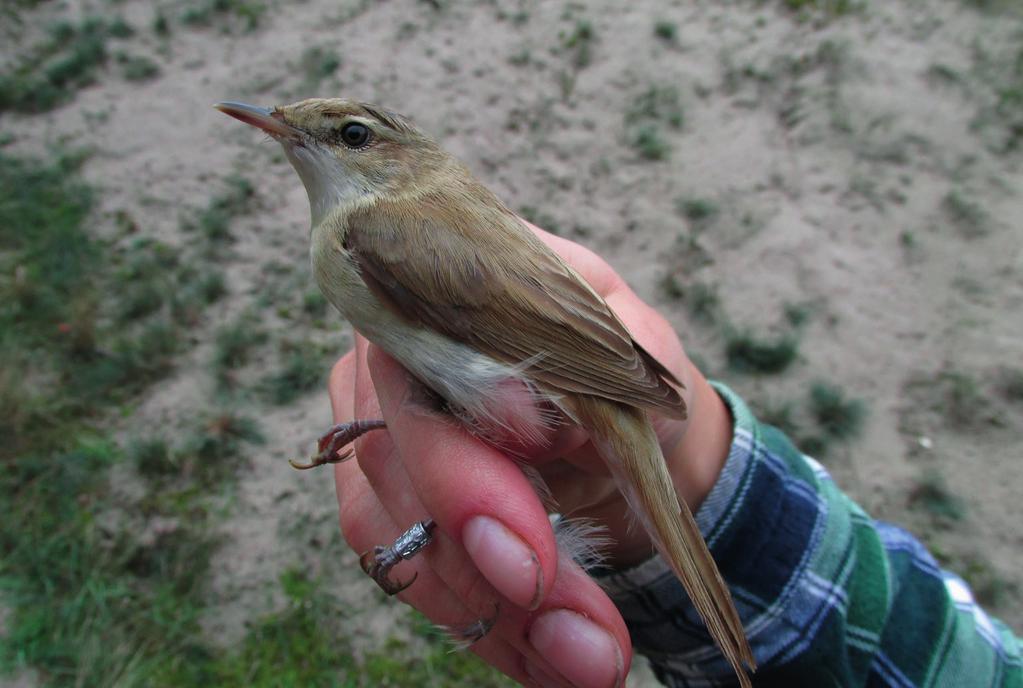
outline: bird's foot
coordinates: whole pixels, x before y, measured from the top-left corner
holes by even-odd
[[[432,518],[416,523],[401,535],[389,547],[377,546],[371,551],[364,552],[360,557],[360,564],[365,573],[371,577],[388,595],[394,595],[405,589],[414,582],[417,574],[407,581],[393,581],[388,575],[391,569],[401,561],[411,559],[432,540],[432,533],[436,526]]]
[[[295,460],[290,460],[292,467],[301,470],[306,470],[320,465],[340,463],[352,457],[354,451],[350,447],[341,451],[346,446],[364,434],[374,430],[386,428],[386,423],[382,420],[355,420],[350,422],[336,425],[318,439],[317,452],[307,463],[300,463]]]

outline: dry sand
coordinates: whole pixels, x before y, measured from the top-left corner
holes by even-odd
[[[187,28],[173,22],[169,40],[153,36],[154,4],[128,1],[114,7],[141,31],[125,45],[158,61],[162,75],[143,84],[125,82],[113,68],[67,106],[41,116],[3,116],[14,151],[40,151],[60,141],[93,149],[83,174],[103,190],[95,231],[109,232],[118,210],[137,218],[140,233],[176,245],[189,239],[178,227],[182,213],[205,205],[224,175],[238,171],[256,185],[260,209],[234,223],[237,240],[224,264],[231,296],[211,309],[194,335],[201,344],[142,405],[136,423],[171,423],[208,397],[211,332],[253,304],[271,262],[293,265],[305,290],[309,212],[303,188],[275,146],[209,107],[222,98],[273,104],[315,95],[370,99],[407,114],[444,143],[515,209],[603,254],[642,296],[669,316],[690,352],[713,374],[757,402],[804,401],[809,381],[828,380],[869,404],[863,437],[833,449],[825,459],[840,484],[875,516],[906,524],[953,561],[968,561],[1008,585],[993,612],[1023,629],[1019,571],[1023,569],[1022,406],[998,395],[1002,368],[1023,366],[1023,243],[1020,154],[995,152],[1003,130],[978,118],[993,103],[1000,72],[983,60],[1014,60],[1023,24],[949,0],[871,2],[865,11],[837,19],[800,21],[773,2],[576,3],[500,2],[340,2],[272,3],[257,28]],[[273,605],[277,574],[297,562],[326,568],[365,621],[370,644],[393,633],[398,604],[383,601],[336,542],[336,509],[329,472],[294,474],[285,459],[307,452],[330,416],[324,393],[259,417],[268,442],[255,450],[224,527],[231,539],[215,566],[220,601],[207,626],[219,638],[237,637],[245,620]],[[699,321],[663,287],[669,273],[684,287],[699,283],[716,287],[726,318],[763,334],[786,331],[785,305],[808,305],[798,361],[781,376],[750,376],[728,371],[723,358],[723,326]],[[625,113],[651,87],[677,89],[684,124],[658,124],[671,153],[663,161],[644,160],[628,142],[639,125]],[[966,518],[939,528],[909,498],[927,471],[937,471],[966,506]],[[25,15],[31,34],[52,18],[110,12],[107,2],[50,2]],[[949,413],[941,373],[957,372],[976,381],[979,396]],[[305,50],[336,50],[341,66],[324,79],[311,78],[300,65]],[[720,209],[716,218],[697,229],[675,209],[679,198],[708,199]],[[589,60],[563,45],[581,19],[593,23]],[[339,322],[308,334],[341,353],[349,342]],[[954,193],[983,209],[981,217],[958,218],[946,199]],[[276,336],[289,334],[287,322],[267,312],[265,326]],[[654,37],[657,19],[677,25],[674,41]],[[12,36],[2,50],[7,61],[22,44]],[[181,9],[162,3],[172,19]]]

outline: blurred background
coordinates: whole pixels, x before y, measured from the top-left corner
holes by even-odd
[[[526,219],[597,250],[673,322],[697,365],[744,394],[766,420],[783,428],[874,516],[900,523],[921,537],[943,564],[968,578],[981,602],[1019,631],[1023,626],[1023,459],[1023,14],[1014,0],[779,0],[598,2],[253,0],[110,1],[11,0],[0,6],[0,682],[14,686],[209,685],[480,686],[505,684],[469,654],[451,654],[425,620],[385,597],[361,572],[339,536],[331,471],[295,473],[286,460],[306,456],[331,418],[324,387],[330,364],[350,345],[350,334],[309,279],[307,197],[277,145],[210,108],[223,98],[273,105],[315,95],[368,99],[408,115],[445,144]]]

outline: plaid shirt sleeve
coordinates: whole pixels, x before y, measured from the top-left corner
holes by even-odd
[[[733,442],[723,473],[695,517],[729,586],[760,667],[755,676],[757,685],[802,686],[1023,686],[1023,665],[1020,642],[1006,626],[988,616],[974,601],[968,586],[958,576],[941,570],[927,550],[905,530],[872,519],[838,489],[822,465],[801,454],[778,429],[758,423],[744,402],[724,385],[714,385],[735,419]],[[735,677],[713,643],[683,589],[661,559],[655,557],[629,570],[607,573],[599,579],[623,614],[637,652],[647,656],[660,680],[671,687],[735,686]]]

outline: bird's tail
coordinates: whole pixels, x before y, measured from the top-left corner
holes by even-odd
[[[574,396],[566,411],[589,431],[591,438],[632,510],[651,537],[658,551],[680,580],[718,646],[735,671],[743,688],[751,686],[746,669],[755,670],[755,660],[730,594],[702,537],[690,510],[676,495],[660,446],[650,421],[642,409],[590,397]]]

